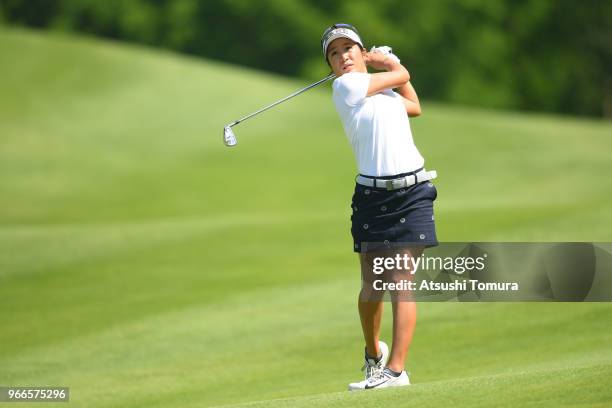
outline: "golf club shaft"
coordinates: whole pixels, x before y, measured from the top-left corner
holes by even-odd
[[[302,89],[297,91],[294,93],[263,108],[244,117],[239,119],[228,125],[230,127],[235,125],[249,118],[265,111],[279,104],[300,94],[318,85],[331,79],[335,78],[335,74],[330,74],[330,75]]]

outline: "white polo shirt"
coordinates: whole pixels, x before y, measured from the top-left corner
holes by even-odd
[[[423,167],[425,161],[414,144],[407,113],[400,95],[389,89],[368,97],[367,95],[371,74],[367,73],[353,72],[342,75],[333,82],[333,100],[342,122],[346,134],[353,148],[359,173],[368,176],[387,176],[410,172]]]

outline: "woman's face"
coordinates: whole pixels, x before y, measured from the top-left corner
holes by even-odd
[[[367,72],[367,68],[364,59],[363,52],[359,45],[351,40],[346,38],[338,38],[329,45],[327,52],[327,59],[334,73],[338,77],[349,72]]]

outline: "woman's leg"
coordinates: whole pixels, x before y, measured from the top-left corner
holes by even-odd
[[[378,343],[380,331],[383,310],[382,293],[375,291],[372,286],[373,281],[380,278],[373,273],[373,268],[372,261],[375,256],[371,253],[361,253],[360,259],[362,282],[362,287],[359,295],[358,306],[363,334],[366,345],[366,353],[371,357],[378,357],[380,353],[379,345]]]
[[[400,372],[404,370],[404,365],[412,339],[416,324],[417,308],[410,291],[391,291],[391,295],[393,315],[393,343],[387,367],[396,372]],[[389,274],[388,282],[398,282],[402,280],[406,280],[413,281],[413,276],[410,270],[401,269]],[[414,259],[420,257],[424,249],[423,247],[414,247],[397,253],[405,254]]]

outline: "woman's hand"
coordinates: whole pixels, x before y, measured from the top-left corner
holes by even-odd
[[[394,64],[400,64],[395,61],[387,55],[379,52],[366,52],[364,56],[364,60],[367,66],[369,66],[376,70],[387,71],[391,70]]]

